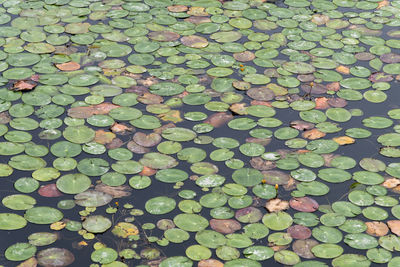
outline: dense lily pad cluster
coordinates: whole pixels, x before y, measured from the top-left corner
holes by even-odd
[[[287,0],[283,1],[245,0],[226,1],[222,0],[46,0],[40,1],[0,0],[0,176],[3,180],[1,193],[0,230],[3,236],[19,232],[24,240],[6,240],[0,245],[8,266],[92,266],[117,267],[130,266],[191,267],[255,267],[271,265],[362,267],[374,264],[400,265],[400,206],[399,202],[400,184],[400,129],[397,124],[400,114],[395,92],[400,76],[400,1],[376,0]],[[366,146],[371,147],[375,154],[362,154]],[[76,257],[79,248],[85,252],[86,258]]]

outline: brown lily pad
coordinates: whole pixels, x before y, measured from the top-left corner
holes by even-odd
[[[140,103],[148,105],[149,104],[159,104],[163,102],[164,100],[161,96],[149,93],[145,93],[141,96],[138,96],[137,99]]]
[[[120,135],[126,135],[132,133],[134,130],[134,128],[125,124],[121,123],[115,123],[111,126],[110,130],[114,133]]]
[[[311,95],[318,94],[322,94],[326,93],[328,89],[327,88],[325,85],[321,84],[314,83],[310,82],[310,83],[303,84],[301,85],[301,89],[308,94],[313,94]]]
[[[400,220],[391,220],[387,221],[387,223],[392,233],[393,233],[398,236],[400,236]]]
[[[80,69],[80,64],[76,62],[70,61],[72,62],[68,62],[54,65],[60,70],[65,71],[72,71]]]
[[[193,48],[203,48],[208,46],[208,42],[206,38],[200,36],[192,35],[188,35],[190,36],[185,36],[181,38],[181,43],[186,46]]]
[[[124,143],[121,139],[117,138],[114,138],[111,142],[106,144],[106,148],[109,149],[113,149],[121,147]]]
[[[132,139],[137,144],[144,147],[151,147],[155,146],[161,142],[162,138],[159,134],[155,133],[146,134],[142,132],[138,132],[136,133],[135,133]]]
[[[260,157],[255,157],[250,160],[250,165],[254,168],[263,171],[274,169],[276,167],[276,163],[274,161],[270,161],[264,160]]]
[[[179,39],[180,35],[177,33],[169,31],[156,31],[154,32],[150,32],[148,35],[149,38],[156,41],[165,42],[170,42]]]
[[[222,126],[229,122],[229,121],[233,119],[233,115],[227,113],[221,112],[217,113],[215,113],[208,117],[204,122],[205,123],[207,123],[217,128]]]
[[[198,267],[224,267],[224,265],[221,261],[214,259],[205,259],[207,260],[202,260],[198,263]]]
[[[256,100],[267,101],[274,99],[275,95],[273,91],[267,88],[263,87],[260,87],[256,88],[252,88],[250,89],[246,92],[249,97]]]
[[[347,106],[348,103],[347,102],[345,99],[337,97],[332,97],[334,98],[329,98],[328,103],[331,107],[340,108]]]
[[[315,124],[312,123],[299,120],[295,120],[297,121],[292,121],[289,126],[300,131],[310,130],[311,129],[315,127]]]
[[[296,210],[304,212],[313,212],[317,210],[319,206],[318,202],[311,198],[307,197],[302,197],[298,198],[293,198],[289,201],[290,207]]]
[[[271,141],[273,139],[269,138],[260,138],[250,137],[245,139],[246,143],[254,143],[259,144],[263,146],[264,146],[268,145]]]
[[[144,154],[150,152],[150,149],[139,145],[135,142],[134,141],[130,141],[129,143],[128,141],[127,148],[132,152],[138,154]]]
[[[11,120],[11,118],[8,112],[6,111],[2,112],[0,114],[0,124],[6,124],[10,122]]]
[[[224,234],[230,234],[241,229],[241,225],[238,221],[231,219],[211,219],[210,222],[210,227],[215,231]]]
[[[303,240],[300,239],[293,242],[292,247],[294,252],[298,255],[303,258],[310,259],[315,258],[315,257],[311,250],[313,247],[319,244],[320,243],[315,240],[311,239],[307,239]]]
[[[101,144],[106,144],[111,143],[116,136],[114,133],[102,130],[98,130],[95,132],[95,136],[94,141]]]
[[[325,136],[327,134],[315,128],[314,129],[308,130],[302,133],[302,137],[310,140],[314,140],[319,139]]]
[[[365,222],[365,223],[367,227],[366,233],[373,236],[384,236],[389,232],[389,228],[388,227],[384,222],[373,221],[371,222]]]
[[[95,190],[101,192],[105,193],[112,196],[114,198],[120,198],[130,196],[132,192],[131,193],[132,189],[128,186],[127,185],[115,186],[109,186],[102,183],[101,183],[97,185],[96,184]]]
[[[255,54],[249,51],[243,51],[245,52],[235,53],[234,52],[233,56],[237,61],[244,62],[251,61],[255,58]]]
[[[281,199],[276,198],[268,201],[267,202],[265,206],[266,209],[270,212],[276,212],[285,210],[289,208],[289,202]]]
[[[12,89],[15,91],[29,91],[36,87],[37,83],[33,81],[27,80],[21,80],[14,83]]]
[[[297,239],[302,239],[302,240],[310,238],[312,233],[310,229],[308,227],[301,225],[293,225],[287,229],[287,232],[290,234],[292,238]]]

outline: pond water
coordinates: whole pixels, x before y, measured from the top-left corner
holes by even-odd
[[[27,267],[97,266],[182,267],[335,266],[400,266],[400,164],[397,160],[400,156],[400,89],[400,1],[306,0],[263,1],[171,0],[46,0],[42,1],[0,0],[0,175],[2,182],[0,216],[0,265]]]

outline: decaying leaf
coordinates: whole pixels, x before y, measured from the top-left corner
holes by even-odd
[[[15,82],[12,89],[15,91],[29,91],[36,87],[37,83],[33,81],[27,80],[21,80],[16,82]]]
[[[172,110],[170,111],[162,114],[156,115],[163,121],[171,121],[175,123],[177,123],[183,121],[182,117],[181,119],[180,111],[176,110]]]
[[[289,208],[289,202],[281,199],[276,198],[268,201],[267,202],[265,206],[268,211],[271,212],[275,212],[285,210]]]
[[[224,125],[233,119],[233,115],[222,112],[218,113],[215,113],[208,117],[204,122],[209,124],[216,128],[220,127],[223,125]]]
[[[387,221],[387,223],[392,233],[397,234],[395,235],[400,236],[400,220],[391,220]]]
[[[247,113],[247,108],[245,103],[234,103],[236,104],[232,104],[229,109],[233,112],[240,115],[246,115]]]
[[[337,137],[333,138],[333,142],[334,141],[340,145],[346,145],[355,143],[355,139],[347,136],[339,136],[341,137]]]
[[[110,130],[114,133],[119,135],[123,135],[130,134],[132,131],[133,133],[134,128],[121,123],[115,123],[111,126]]]
[[[373,236],[384,236],[388,233],[389,229],[387,225],[383,222],[380,222],[375,221],[371,222],[365,222],[365,223],[367,227],[366,233]]]
[[[198,267],[224,267],[224,264],[221,262],[215,259],[205,259],[207,260],[202,260],[198,263]]]
[[[65,71],[71,71],[78,70],[80,68],[80,64],[76,62],[70,61],[72,62],[63,63],[54,65],[60,70]]]
[[[389,189],[394,188],[399,185],[400,185],[400,179],[399,179],[392,177],[393,178],[386,179],[382,185],[383,187],[384,185],[384,187]]]
[[[34,257],[32,257],[28,259],[18,265],[17,267],[36,267],[38,263],[37,259]]]
[[[117,136],[114,133],[102,130],[97,130],[95,134],[95,136],[94,141],[101,144],[107,144],[112,142],[112,140]]]
[[[343,74],[350,74],[350,69],[347,67],[342,65],[337,67],[336,66],[336,71]]]
[[[59,222],[55,222],[50,225],[50,229],[54,230],[58,230],[56,231],[64,229],[66,227],[66,223],[62,221],[57,221]]]
[[[299,120],[295,120],[297,121],[293,121],[290,123],[290,127],[291,127],[298,130],[302,131],[307,130],[309,130],[315,127],[316,126],[312,123]]]
[[[156,170],[146,166],[143,166],[143,170],[138,174],[145,176],[151,176],[153,175],[158,171]]]
[[[325,97],[319,97],[315,99],[315,100],[316,107],[314,108],[322,110],[329,108],[328,99]]]
[[[109,186],[102,183],[96,185],[95,190],[111,195],[114,198],[119,198],[126,197],[130,195],[132,190],[129,186],[125,185],[117,186]]]
[[[308,130],[303,133],[302,134],[303,137],[307,139],[314,140],[324,137],[327,134],[315,128],[314,129]]]

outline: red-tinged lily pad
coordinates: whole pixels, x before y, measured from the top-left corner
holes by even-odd
[[[222,126],[229,122],[229,121],[233,119],[233,115],[222,112],[218,113],[215,113],[208,117],[204,122],[205,123],[207,123],[217,128]]]
[[[263,215],[261,211],[258,209],[254,207],[248,207],[239,210],[235,212],[235,217],[239,222],[246,223],[254,223],[260,221]]]
[[[389,82],[393,80],[394,79],[392,75],[389,75],[382,72],[378,72],[370,75],[368,79],[372,82]]]
[[[384,54],[380,56],[381,61],[383,61],[385,63],[400,63],[400,54],[390,53],[386,53],[388,54]]]
[[[146,133],[140,132],[136,132],[133,137],[133,141],[137,143],[139,145],[145,147],[152,147],[160,143],[162,139],[160,135],[156,133],[144,134]]]
[[[342,98],[335,97],[333,98],[329,98],[328,100],[328,104],[332,107],[339,108],[347,106],[347,104],[348,104],[346,100]]]
[[[212,229],[220,233],[225,234],[230,234],[241,229],[241,225],[238,221],[231,219],[211,219],[210,221],[210,225]]]
[[[311,198],[307,197],[301,197],[299,198],[292,198],[289,203],[290,203],[290,207],[296,210],[304,212],[313,212],[317,210],[319,206],[318,202]]]
[[[306,239],[310,238],[312,233],[310,229],[308,227],[301,225],[293,225],[287,229],[287,231],[291,236],[292,238],[297,239]]]
[[[58,197],[63,195],[57,188],[56,184],[47,184],[49,185],[44,185],[40,187],[38,191],[39,195],[46,197]]]

